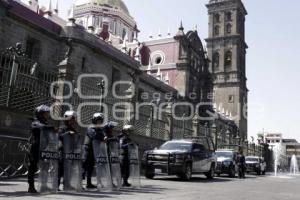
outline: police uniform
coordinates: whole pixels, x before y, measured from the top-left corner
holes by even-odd
[[[121,170],[123,181],[123,186],[131,186],[128,182],[128,181],[130,174],[130,166],[129,149],[129,145],[133,144],[132,143],[132,141],[130,138],[128,134],[129,134],[130,128],[133,126],[125,126],[123,129],[122,133],[119,137],[119,141],[121,152]]]
[[[34,178],[35,174],[38,169],[39,156],[40,148],[40,135],[44,127],[48,125],[48,123],[47,119],[43,118],[42,113],[49,112],[50,108],[44,105],[41,105],[35,109],[35,113],[36,117],[32,123],[30,128],[31,132],[31,137],[30,135],[29,141],[30,147],[28,155],[28,181],[29,187],[28,192],[33,193],[37,193],[34,183]]]
[[[105,133],[105,126],[101,127],[97,127],[96,125],[98,120],[104,121],[103,120],[103,115],[100,113],[95,113],[93,117],[92,121],[94,125],[88,128],[87,131],[84,142],[83,157],[84,162],[83,163],[83,167],[84,171],[83,173],[83,177],[87,176],[87,188],[96,188],[96,186],[92,185],[91,180],[95,164],[95,160],[93,148],[93,140],[97,140],[104,141]]]

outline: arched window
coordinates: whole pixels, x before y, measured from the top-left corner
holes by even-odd
[[[226,32],[227,34],[231,34],[232,32],[232,25],[231,24],[227,24],[226,27]]]
[[[213,62],[212,60],[213,66],[213,70],[220,68],[219,67],[219,65],[220,57],[218,52],[215,52],[213,55]]]
[[[220,13],[219,15],[218,13],[214,15],[214,19],[215,23],[219,23],[220,21]]]
[[[226,21],[232,21],[232,13],[231,12],[227,12],[225,16],[226,16]]]
[[[214,35],[217,36],[220,34],[220,27],[219,26],[215,26],[214,29]]]
[[[232,52],[231,51],[227,51],[225,54],[225,60],[224,64],[225,62],[225,67],[228,67],[226,68],[231,67],[232,63]]]

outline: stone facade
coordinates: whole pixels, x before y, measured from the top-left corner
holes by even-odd
[[[208,56],[211,61],[210,64],[210,70],[214,76],[214,101],[216,104],[216,108],[221,112],[227,113],[235,121],[239,128],[240,135],[243,142],[247,137],[247,112],[248,94],[246,72],[246,53],[247,45],[245,41],[245,18],[247,12],[241,0],[225,0],[217,1],[211,0],[207,6],[209,17],[209,37],[207,40]]]

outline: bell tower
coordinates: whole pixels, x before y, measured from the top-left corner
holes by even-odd
[[[217,108],[220,108],[226,112],[236,123],[239,128],[239,134],[243,142],[247,137],[247,110],[248,94],[246,72],[246,51],[248,47],[245,41],[245,18],[247,12],[241,0],[210,0],[207,5],[209,20],[209,37],[206,39],[207,45],[208,56],[210,60],[210,70],[214,77],[214,102]]]

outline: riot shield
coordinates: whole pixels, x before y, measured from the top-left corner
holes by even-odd
[[[63,182],[65,191],[81,191],[82,187],[82,162],[81,160],[82,156],[81,152],[83,139],[82,138],[79,134],[75,133],[73,134],[67,133],[62,136],[63,140],[63,153],[64,173],[64,177]]]
[[[97,183],[97,187],[99,191],[112,190],[112,182],[110,170],[108,155],[107,150],[107,146],[105,142],[98,140],[93,140],[93,146],[94,154],[96,162],[96,167]]]
[[[113,189],[118,190],[121,188],[122,180],[121,175],[121,171],[119,155],[120,155],[119,148],[119,144],[118,140],[117,140],[112,139],[107,141],[108,148],[108,152],[110,164],[110,168],[112,180]]]
[[[141,187],[140,174],[140,169],[139,152],[138,145],[134,144],[130,144],[129,147],[129,152],[130,170],[130,176],[129,180],[133,187],[139,188]]]
[[[41,193],[57,192],[58,186],[58,161],[59,157],[58,144],[58,134],[54,132],[54,127],[48,126],[43,126],[40,135],[40,144],[39,171],[40,171],[38,180],[38,191]]]

